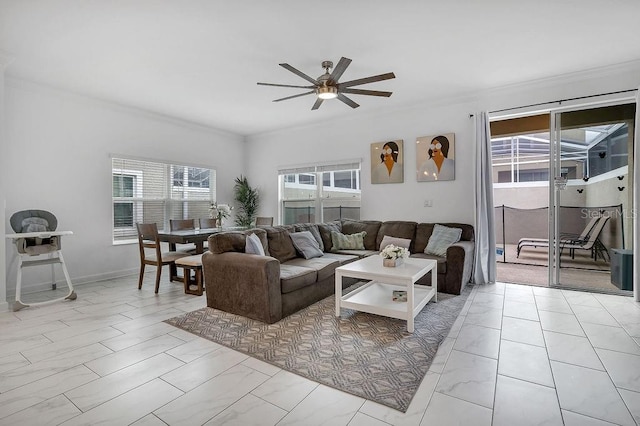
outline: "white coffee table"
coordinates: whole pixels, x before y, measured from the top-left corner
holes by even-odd
[[[340,308],[347,308],[359,311],[400,319],[407,321],[407,330],[412,333],[414,329],[414,318],[432,298],[437,302],[437,264],[436,260],[412,258],[405,259],[403,264],[395,267],[384,267],[381,256],[374,255],[336,268],[335,273],[335,302],[336,316],[340,317]],[[342,277],[350,277],[372,281],[345,295],[342,294]],[[392,290],[403,290],[407,292],[407,302],[392,301]],[[429,272],[432,271],[431,286],[415,285],[416,281]]]

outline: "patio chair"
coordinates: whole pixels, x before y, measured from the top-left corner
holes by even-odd
[[[560,240],[561,244],[566,243],[573,243],[586,242],[600,220],[603,216],[596,215],[588,222],[583,231],[579,234],[564,233],[560,234]],[[540,247],[549,247],[549,240],[541,238],[521,238],[518,243],[517,248],[517,256],[518,258],[523,247],[531,247],[535,248]]]
[[[25,307],[45,304],[63,300],[75,300],[77,296],[74,290],[61,250],[61,240],[63,235],[72,235],[72,231],[56,231],[57,225],[57,219],[52,213],[42,210],[25,210],[14,213],[10,219],[11,228],[17,233],[5,236],[14,241],[18,255],[18,261],[15,302],[12,310],[17,311]],[[42,302],[25,304],[21,301],[22,269],[26,267],[46,265],[60,264],[70,292],[65,296]],[[55,281],[51,288],[55,290],[56,286]]]
[[[561,241],[561,254],[564,249],[569,249],[572,259],[575,259],[575,250],[590,250],[592,259],[597,262],[599,255],[606,262],[610,261],[610,257],[607,249],[600,239],[600,235],[609,218],[608,216],[600,216],[600,218],[592,230],[589,236],[586,240],[572,240]]]

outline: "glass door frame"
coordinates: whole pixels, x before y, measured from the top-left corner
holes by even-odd
[[[636,254],[640,245],[638,239],[638,226],[635,212],[638,212],[638,182],[635,178],[640,174],[637,169],[640,165],[640,150],[637,143],[636,137],[639,133],[638,128],[638,118],[640,114],[637,94],[633,93],[632,95],[619,98],[592,102],[585,104],[579,104],[558,108],[550,109],[549,174],[549,240],[554,242],[549,245],[548,264],[548,283],[550,288],[585,290],[582,288],[575,288],[567,285],[563,285],[560,281],[560,240],[557,236],[561,233],[559,220],[561,191],[565,189],[563,185],[561,173],[561,132],[562,128],[561,117],[563,113],[632,103],[636,103],[636,118],[633,131],[629,136],[634,138],[633,160],[633,174],[628,177],[634,180],[633,186],[634,190],[633,199],[633,250]],[[638,256],[634,256],[633,282],[638,283],[637,277],[640,272]],[[640,302],[640,285],[634,285],[634,298]]]

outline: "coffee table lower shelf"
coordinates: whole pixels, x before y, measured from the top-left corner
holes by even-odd
[[[347,294],[342,296],[340,302],[340,308],[346,308],[379,315],[408,321],[413,319],[436,294],[435,289],[429,286],[414,285],[414,291],[413,310],[408,305],[409,301],[405,302],[392,301],[392,291],[397,290],[408,291],[407,286],[388,284],[376,281],[370,281],[370,282]],[[414,332],[411,328],[408,332]]]

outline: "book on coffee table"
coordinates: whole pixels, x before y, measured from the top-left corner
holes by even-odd
[[[407,300],[407,291],[399,290],[393,290],[392,295],[392,300],[398,302],[406,302]]]

